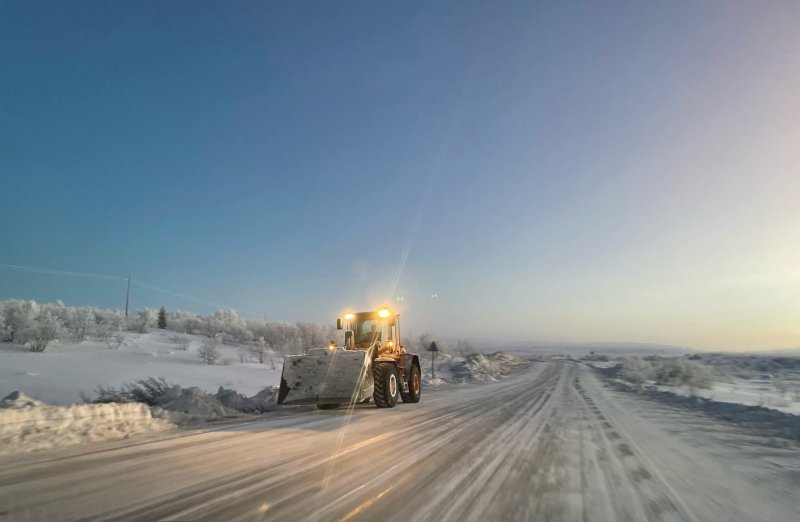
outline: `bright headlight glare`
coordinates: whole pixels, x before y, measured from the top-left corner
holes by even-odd
[[[391,315],[389,310],[385,308],[378,310],[378,316],[381,318],[387,318]]]
[[[348,313],[344,315],[344,319],[347,320],[351,320],[354,318],[354,314],[352,313]]]

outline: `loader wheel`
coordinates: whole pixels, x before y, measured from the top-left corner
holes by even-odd
[[[384,362],[378,362],[373,366],[374,388],[373,396],[375,403],[378,408],[391,408],[396,405],[399,397],[401,388],[398,371],[394,363]]]
[[[334,403],[332,404],[317,404],[317,408],[321,410],[337,409],[340,405],[338,403]]]
[[[420,370],[418,366],[412,364],[408,382],[408,393],[402,392],[401,390],[401,396],[404,403],[415,403],[419,402],[421,394],[421,383]]]

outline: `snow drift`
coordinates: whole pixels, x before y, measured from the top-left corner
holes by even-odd
[[[173,386],[162,396],[157,399],[154,410],[157,416],[166,418],[177,424],[185,424],[200,421],[207,421],[237,417],[243,414],[256,414],[274,411],[277,407],[274,401],[274,391],[272,387],[266,388],[253,397],[248,397],[233,390],[220,387],[216,394],[209,394],[196,387],[184,388]]]
[[[112,388],[98,387],[98,395],[91,403],[141,403],[151,407],[157,417],[167,419],[176,424],[183,424],[201,421],[209,421],[240,416],[242,414],[255,414],[273,411],[276,407],[275,401],[277,387],[268,386],[252,397],[248,397],[236,391],[220,386],[216,394],[210,394],[197,387],[184,388],[178,385],[172,385],[162,378],[148,378],[129,383],[118,389]]]
[[[0,455],[69,446],[89,442],[96,442],[127,437],[137,434],[165,430],[173,427],[172,423],[154,417],[148,405],[137,403],[119,404],[115,403],[97,404],[84,404],[61,407],[48,405],[30,398],[16,390],[0,402]]]

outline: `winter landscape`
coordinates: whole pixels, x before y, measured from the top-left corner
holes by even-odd
[[[361,404],[341,412],[275,404],[284,355],[303,353],[342,334],[329,325],[272,323],[242,318],[229,309],[203,317],[181,312],[142,310],[126,318],[118,311],[9,300],[0,302],[4,344],[0,344],[0,394],[7,395],[0,406],[0,457],[4,462],[0,488],[4,519],[94,518],[136,520],[252,520],[260,517],[326,519],[357,516],[374,497],[400,486],[414,492],[421,519],[441,519],[662,520],[793,520],[800,515],[793,488],[800,476],[800,358],[786,354],[774,356],[691,352],[654,355],[646,346],[635,356],[630,346],[613,347],[519,347],[508,352],[483,349],[466,340],[443,342],[433,368],[423,364],[425,403],[400,405],[391,413],[408,426],[400,444],[412,457],[380,470],[353,496],[324,485],[329,478],[356,482],[376,456],[396,451],[398,428],[386,431],[383,411]],[[369,518],[395,519],[397,507],[391,501],[369,510]],[[90,502],[67,503],[54,491],[65,491]],[[411,479],[418,472],[441,483],[436,487]],[[413,341],[421,348],[434,340],[428,333]],[[309,500],[300,507],[291,500],[301,493]],[[118,467],[134,466],[136,472],[119,473]],[[39,488],[43,479],[55,489]]]
[[[800,0],[679,2],[480,0],[328,1],[313,0],[0,0],[0,522],[118,521],[307,522],[799,522],[800,513]]]

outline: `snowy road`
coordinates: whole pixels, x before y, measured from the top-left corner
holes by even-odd
[[[714,520],[800,520],[800,502],[794,497],[800,482],[800,453],[796,447],[773,447],[733,426],[606,389],[588,368],[571,362],[535,363],[527,372],[485,385],[455,386],[426,394],[419,405],[400,405],[392,411],[361,406],[353,411],[320,411],[276,414],[265,420],[208,432],[191,432],[10,458],[0,461],[0,520],[433,520],[697,521]]]

